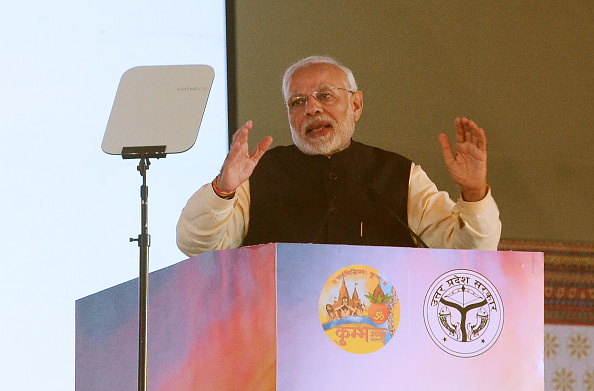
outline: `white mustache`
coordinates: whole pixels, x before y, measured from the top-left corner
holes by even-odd
[[[313,127],[322,122],[326,124],[330,124],[334,129],[336,127],[336,123],[330,116],[323,114],[320,115],[315,117],[307,120],[306,121],[303,125],[303,130],[306,131],[311,127]]]

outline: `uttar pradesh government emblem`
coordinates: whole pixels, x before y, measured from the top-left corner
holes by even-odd
[[[400,315],[400,305],[396,291],[390,282],[385,279],[377,270],[367,266],[355,265],[340,270],[331,277],[325,285],[320,297],[319,308],[319,314],[323,329],[334,344],[352,353],[371,353],[385,346],[391,339],[397,328]]]
[[[502,300],[498,292],[491,282],[478,273],[468,270],[454,270],[440,276],[432,285],[425,298],[424,305],[424,318],[427,331],[435,343],[446,352],[459,357],[472,357],[482,354],[495,344],[503,328],[504,313]]]

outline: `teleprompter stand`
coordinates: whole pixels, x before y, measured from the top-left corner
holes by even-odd
[[[149,278],[149,258],[150,236],[148,232],[148,197],[147,174],[150,164],[149,158],[162,158],[166,157],[166,146],[154,146],[150,147],[126,147],[122,148],[122,159],[132,159],[139,158],[140,162],[137,168],[142,178],[142,184],[140,189],[141,205],[141,232],[137,238],[138,239],[130,238],[131,242],[138,242],[140,254],[139,289],[139,338],[138,375],[139,391],[146,390],[147,382],[148,348],[148,300]]]
[[[214,76],[212,67],[205,65],[179,65],[168,66],[135,67],[125,72],[121,79],[111,112],[102,146],[104,152],[115,155],[121,155],[123,159],[140,159],[137,169],[142,177],[141,195],[141,232],[136,239],[131,237],[130,242],[138,242],[140,254],[139,298],[138,391],[147,391],[148,343],[148,301],[149,279],[149,249],[151,240],[148,230],[148,197],[147,174],[151,159],[165,158],[167,154],[184,152],[192,147],[196,139]]]

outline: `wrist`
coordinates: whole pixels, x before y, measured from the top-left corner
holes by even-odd
[[[212,182],[212,186],[213,190],[217,196],[223,199],[230,199],[234,198],[234,197],[236,190],[230,191],[225,191],[219,188],[218,184],[218,180],[219,176],[217,176]]]
[[[469,202],[476,202],[480,201],[485,198],[488,193],[488,189],[489,189],[488,185],[485,185],[485,187],[481,189],[468,189],[462,188],[461,191],[461,195],[463,200]]]

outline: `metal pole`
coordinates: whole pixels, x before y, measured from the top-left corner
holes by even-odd
[[[146,173],[150,164],[148,158],[142,156],[138,169],[143,179],[141,190],[141,233],[137,239],[130,239],[130,241],[137,241],[140,248],[140,264],[139,287],[139,342],[138,365],[138,391],[147,391],[147,366],[148,346],[147,342],[148,338],[148,299],[149,277],[149,258],[150,236],[148,233],[148,188],[146,184]]]

